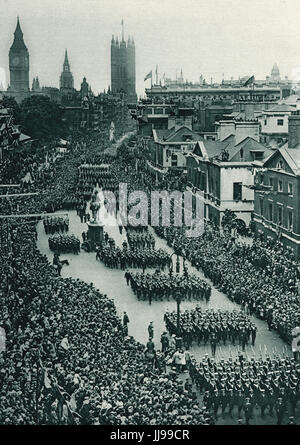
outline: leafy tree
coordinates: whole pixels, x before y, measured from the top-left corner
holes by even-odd
[[[20,122],[20,117],[21,111],[20,107],[16,101],[14,97],[6,96],[4,96],[1,102],[1,104],[5,107],[9,108],[13,110],[14,123],[17,124],[21,123]]]
[[[64,137],[66,134],[66,126],[62,119],[62,110],[56,103],[51,101],[49,97],[42,95],[34,95],[23,100],[21,104],[21,115],[20,122],[22,126],[22,130],[33,138],[41,140],[49,140],[55,137]]]
[[[236,218],[237,218],[235,214],[232,210],[228,209],[225,209],[221,224],[223,228],[231,229],[234,225]]]

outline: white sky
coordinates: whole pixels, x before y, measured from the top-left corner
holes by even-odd
[[[198,80],[201,72],[209,82],[211,75],[215,81],[221,81],[223,72],[226,78],[255,74],[256,78],[262,79],[269,73],[276,60],[282,76],[287,75],[291,77],[295,68],[299,73],[300,59],[300,0],[0,0],[0,83],[6,72],[6,85],[9,81],[8,74],[8,52],[13,39],[17,15],[19,15],[25,42],[30,52],[30,79],[38,75],[42,85],[57,87],[64,57],[64,49],[68,49],[70,63],[77,89],[85,74],[95,93],[102,91],[110,84],[110,43],[112,34],[121,34],[121,21],[124,17],[126,38],[128,33],[134,36],[136,47],[136,73],[138,94],[143,94],[144,88],[151,81],[143,82],[145,75],[158,64],[159,73],[174,78],[178,68],[178,75],[182,66],[184,78],[193,81]]]

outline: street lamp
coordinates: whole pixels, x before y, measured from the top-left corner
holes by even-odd
[[[176,299],[177,307],[177,327],[176,325],[177,336],[175,340],[176,340],[176,348],[179,349],[182,347],[181,325],[180,320],[180,305],[182,300],[181,299],[181,291],[179,288],[176,292],[175,299]],[[182,282],[188,278],[188,273],[185,273],[184,275],[178,283],[180,285]]]

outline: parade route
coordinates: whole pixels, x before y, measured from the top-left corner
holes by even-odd
[[[63,254],[62,258],[68,259],[70,266],[64,266],[61,273],[62,277],[78,278],[88,283],[93,283],[97,289],[104,293],[110,298],[114,300],[120,318],[125,310],[130,318],[129,333],[138,341],[146,345],[148,338],[147,327],[150,321],[154,321],[154,341],[157,349],[161,349],[160,338],[162,332],[166,330],[163,318],[164,312],[176,310],[176,300],[153,301],[150,306],[148,301],[138,300],[124,278],[124,270],[107,268],[102,262],[96,260],[95,253],[88,253],[82,250],[79,255]],[[255,346],[246,345],[245,356],[249,358],[277,354],[284,355],[290,354],[289,349],[276,332],[268,330],[266,322],[254,317],[250,317],[258,328]],[[212,294],[208,304],[204,301],[182,301],[180,310],[191,309],[198,305],[204,308],[210,308],[226,310],[240,310],[239,306],[228,299],[224,294],[214,287],[210,281],[187,261],[188,271],[208,281],[212,287]],[[48,246],[48,235],[45,234],[42,221],[37,226],[38,237],[37,245],[41,252],[46,255],[52,264],[53,255]],[[87,224],[81,222],[75,211],[69,211],[69,234],[73,233],[81,239],[82,232],[87,230]],[[238,345],[232,346],[228,341],[226,345],[217,346],[215,360],[226,359],[231,356],[235,357],[242,348]],[[120,248],[126,237],[126,232],[124,228],[121,236],[117,226],[110,225],[103,228],[113,239]],[[206,346],[193,345],[191,351],[197,360],[201,360],[206,353],[211,357],[211,348],[209,342]],[[175,252],[167,245],[166,241],[158,237],[150,226],[149,230],[155,238],[156,249],[161,248],[167,251],[170,255]],[[130,269],[130,271],[141,271],[141,269]],[[175,264],[176,255],[172,257]],[[152,268],[145,271],[154,272]],[[181,271],[183,259],[181,257]]]

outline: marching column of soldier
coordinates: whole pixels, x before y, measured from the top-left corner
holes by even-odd
[[[80,251],[80,240],[73,234],[68,235],[64,234],[57,234],[49,237],[48,241],[50,250],[59,253],[71,253],[78,254]]]
[[[263,418],[267,415],[276,416],[277,423],[281,424],[289,418],[289,423],[293,425],[297,410],[297,404],[299,400],[299,366],[294,359],[287,357],[283,359],[277,357],[264,359],[256,357],[246,361],[241,354],[236,361],[231,358],[227,361],[222,360],[217,364],[214,360],[207,357],[199,364],[192,358],[188,367],[191,379],[197,386],[203,395],[203,402],[210,412],[217,418],[220,412],[224,415],[236,416],[240,419],[243,414],[248,425],[255,414]],[[215,320],[213,314],[206,324],[209,328],[210,335],[225,344],[229,341],[240,344],[242,350],[249,341],[254,345],[256,336],[256,327],[241,313],[239,319],[238,312],[234,316],[234,321],[229,314],[222,318],[220,328],[220,319]],[[122,249],[116,248],[114,241],[107,239],[104,245],[97,253],[98,259],[103,259],[109,267],[119,267],[123,270],[127,267],[141,267],[146,268],[146,261],[137,256],[131,263],[127,242]],[[147,274],[132,274],[126,270],[125,277],[129,285],[133,275],[141,275],[139,282],[143,282]],[[206,333],[201,333],[201,329],[197,331],[195,341],[205,342]],[[164,334],[162,338],[162,349],[169,350],[168,336]],[[183,328],[183,340],[188,349],[191,345],[189,336],[185,336],[185,328]],[[150,298],[144,294],[149,293],[149,286],[145,286],[143,298]],[[115,187],[107,181],[107,189]],[[150,285],[151,295],[154,295]],[[129,265],[125,263],[129,258]],[[171,323],[174,328],[173,317]],[[191,320],[187,320],[188,327]],[[156,280],[160,272],[155,276]],[[105,255],[102,254],[106,248]],[[174,333],[170,341],[174,338]],[[149,339],[149,344],[153,341]]]
[[[162,249],[155,250],[151,248],[129,248],[127,241],[123,241],[122,249],[116,246],[115,242],[105,231],[104,237],[104,241],[102,244],[97,246],[96,259],[103,261],[106,266],[112,268],[119,268],[124,271],[127,267],[140,268],[144,270],[147,268],[155,268],[160,267],[163,271],[169,263],[169,254]]]
[[[219,414],[233,416],[237,414],[239,419],[243,413],[247,425],[256,414],[263,418],[267,415],[276,416],[277,424],[282,424],[285,418],[289,418],[292,424],[297,414],[297,405],[300,399],[300,365],[292,358],[287,356],[283,358],[267,356],[265,361],[262,357],[247,359],[241,354],[235,359],[230,357],[226,362],[223,358],[218,364],[206,354],[202,361],[198,363],[192,355],[189,370],[192,381],[203,395],[203,403],[217,418]]]
[[[139,231],[127,230],[127,237],[128,243],[131,248],[143,248],[154,249],[155,247],[155,240],[152,234],[151,234],[147,231]]]
[[[232,310],[234,311],[224,310],[207,309],[203,310],[200,306],[193,309],[181,312],[180,317],[181,334],[185,345],[190,348],[195,341],[198,346],[211,342],[213,356],[215,352],[214,344],[222,344],[226,345],[227,342],[240,345],[244,351],[246,345],[250,343],[253,347],[256,339],[257,327],[242,311]],[[176,312],[166,312],[164,318],[167,330],[172,334],[177,332],[177,316]]]
[[[43,223],[45,232],[47,234],[53,234],[57,232],[67,232],[69,229],[69,220],[68,216],[61,217],[57,216],[48,216],[43,219]]]
[[[158,270],[153,274],[147,273],[132,273],[127,270],[124,276],[128,285],[131,285],[133,291],[136,295],[138,299],[149,300],[150,305],[153,299],[162,301],[166,297],[169,301],[171,297],[176,297],[180,293],[181,298],[190,300],[193,299],[200,300],[204,299],[209,300],[211,292],[211,287],[207,282],[192,274],[189,275],[183,279],[181,275],[166,274]]]

